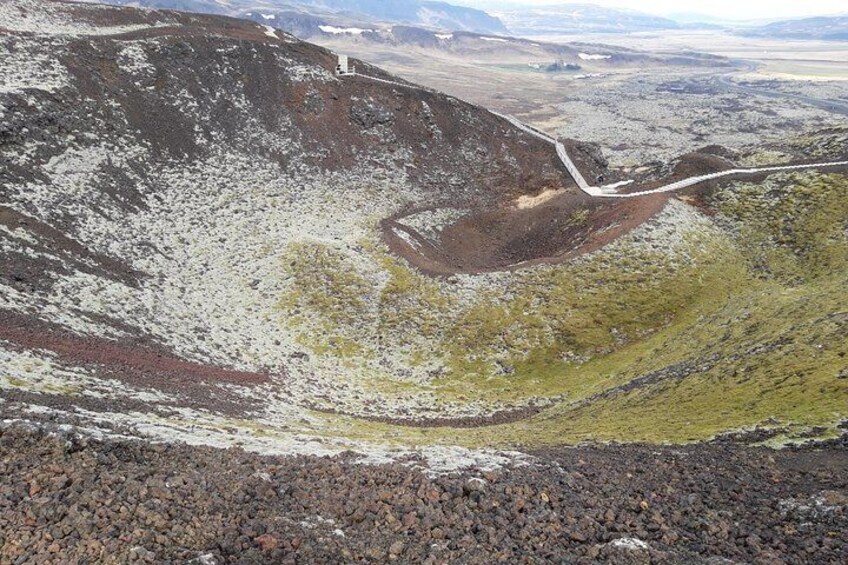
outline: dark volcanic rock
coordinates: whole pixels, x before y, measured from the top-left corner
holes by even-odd
[[[366,129],[370,129],[378,126],[394,124],[394,117],[391,111],[376,105],[370,102],[356,101],[352,106],[350,112],[351,120],[355,123]]]
[[[538,454],[544,462],[519,468],[431,477],[403,465],[364,466],[345,458],[266,458],[239,450],[92,440],[20,423],[0,429],[0,564],[51,562],[60,558],[76,563],[337,563],[341,562],[484,563],[842,563],[848,546],[848,453],[840,445],[779,451],[727,445],[706,445],[675,448],[616,446],[563,449]]]

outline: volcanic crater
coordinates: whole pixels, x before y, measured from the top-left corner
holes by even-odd
[[[0,290],[0,394],[5,412],[23,416],[45,410],[97,429],[155,439],[231,445],[272,453],[337,453],[351,448],[376,459],[413,449],[438,458],[443,446],[459,449],[473,462],[502,457],[489,450],[595,440],[704,441],[728,431],[769,424],[784,441],[813,433],[832,438],[845,415],[844,322],[831,314],[844,308],[845,176],[838,170],[776,173],[711,182],[678,192],[619,199],[593,197],[578,188],[551,145],[484,108],[405,82],[361,60],[354,64],[367,78],[335,76],[336,54],[264,25],[225,17],[31,0],[13,0],[0,7],[4,81],[0,87]],[[765,149],[710,147],[643,171],[621,193],[649,189],[684,177],[729,169]],[[847,132],[838,128],[788,140],[778,149],[798,161],[845,156]],[[587,179],[620,180],[594,145],[563,140]],[[749,388],[723,408],[715,407],[716,382]],[[776,307],[782,312],[782,338],[758,318]],[[770,374],[784,371],[793,357],[792,377],[772,385]],[[666,406],[675,406],[657,427],[649,419]]]

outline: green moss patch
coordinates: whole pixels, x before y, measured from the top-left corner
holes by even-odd
[[[494,276],[473,289],[425,277],[375,244],[357,256],[306,245],[291,249],[286,268],[295,284],[280,304],[306,336],[321,332],[345,341],[321,341],[328,356],[337,348],[352,363],[364,369],[368,354],[387,355],[410,371],[428,371],[425,385],[394,374],[375,374],[369,379],[374,392],[388,397],[426,393],[443,403],[488,402],[500,406],[534,401],[553,406],[522,422],[476,429],[422,430],[381,424],[346,422],[347,433],[413,443],[459,443],[470,446],[536,445],[596,441],[686,442],[704,440],[730,430],[766,425],[789,430],[796,437],[817,426],[829,434],[848,413],[848,227],[848,180],[842,175],[809,174],[771,177],[766,183],[735,185],[720,191],[710,201],[718,227],[671,232],[668,249],[637,241],[613,244],[594,254],[572,262]]]

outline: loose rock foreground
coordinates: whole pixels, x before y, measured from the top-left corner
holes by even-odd
[[[263,457],[236,449],[223,450],[179,445],[151,445],[136,441],[93,440],[45,426],[9,424],[0,433],[0,563],[328,563],[350,562],[495,563],[567,562],[572,563],[839,563],[848,550],[848,454],[843,443],[779,451],[719,443],[686,447],[622,446],[586,447],[548,451],[535,464],[495,471],[430,477],[415,468],[398,464],[376,466],[358,465],[349,457]]]

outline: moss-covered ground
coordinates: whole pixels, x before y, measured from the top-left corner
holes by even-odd
[[[708,439],[724,432],[758,426],[780,428],[785,440],[820,426],[829,434],[848,414],[848,180],[845,176],[810,174],[772,177],[763,183],[734,185],[719,191],[707,201],[714,219],[665,248],[633,241],[612,244],[609,248],[567,264],[526,270],[485,283],[475,293],[423,276],[376,245],[341,252],[319,242],[291,247],[285,268],[295,284],[281,302],[291,325],[316,354],[344,356],[354,362],[388,355],[411,372],[426,367],[429,378],[417,381],[383,373],[373,379],[373,393],[386,396],[425,390],[441,402],[485,401],[501,406],[532,401],[549,407],[534,417],[514,423],[473,429],[419,429],[327,416],[327,428],[352,437],[394,439],[407,443],[458,443],[470,446],[542,445],[596,441],[687,442]]]

